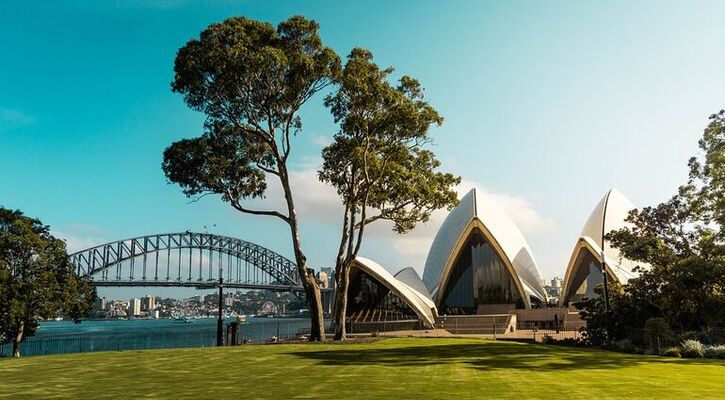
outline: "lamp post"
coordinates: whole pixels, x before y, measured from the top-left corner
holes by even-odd
[[[217,332],[217,346],[223,346],[223,312],[222,314],[223,306],[223,270],[220,262],[219,269],[219,281],[218,285],[219,291],[218,293],[219,297],[218,302],[218,309]]]

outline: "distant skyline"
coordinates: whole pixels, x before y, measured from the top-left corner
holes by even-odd
[[[298,13],[320,22],[322,39],[344,58],[356,45],[371,50],[378,65],[396,67],[395,77],[407,74],[421,81],[428,100],[446,120],[433,133],[435,150],[446,169],[463,177],[462,192],[475,186],[497,198],[521,228],[546,279],[563,276],[570,253],[585,219],[607,190],[615,186],[638,206],[654,205],[669,198],[687,178],[687,160],[698,153],[697,144],[710,114],[725,107],[724,3],[663,1],[607,2],[558,1],[468,2],[401,1],[382,3],[354,1],[236,1],[16,2],[0,1],[0,206],[21,210],[47,224],[75,250],[113,240],[153,233],[193,230],[211,231],[248,240],[292,257],[287,227],[274,219],[241,215],[211,195],[192,204],[175,185],[168,185],[161,170],[162,151],[175,140],[200,135],[204,116],[187,108],[170,87],[176,50],[210,24],[236,15],[276,23]],[[335,193],[316,180],[320,151],[337,129],[319,95],[302,110],[303,132],[295,140],[293,177],[302,224],[302,243],[313,268],[332,266],[341,215]],[[371,230],[361,253],[394,271],[411,265],[421,273],[429,245],[446,212],[442,212],[407,236],[396,235],[383,225]],[[100,296],[125,297],[168,292],[150,289],[103,289]],[[279,206],[278,189],[270,188],[267,203]]]

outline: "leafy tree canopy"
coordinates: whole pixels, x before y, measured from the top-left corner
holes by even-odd
[[[34,334],[40,320],[59,316],[63,316],[77,322],[89,312],[96,297],[95,290],[87,278],[78,277],[68,259],[64,242],[51,235],[48,228],[38,220],[24,216],[22,212],[0,207],[0,341],[14,341],[14,354],[19,356],[19,346],[25,336]]]
[[[688,182],[679,188],[678,194],[660,205],[631,211],[628,220],[633,226],[609,233],[607,237],[627,258],[649,264],[651,268],[640,271],[640,276],[630,280],[621,290],[612,290],[613,338],[628,338],[638,340],[645,320],[662,317],[673,330],[707,332],[713,328],[725,328],[725,238],[723,228],[725,221],[725,111],[712,115],[699,144],[703,154],[689,160],[690,174]],[[590,325],[597,326],[601,308],[600,300],[594,299],[581,305]]]
[[[228,19],[221,23],[213,24],[179,50],[175,62],[172,90],[182,94],[186,103],[193,109],[203,112],[206,116],[205,131],[201,137],[176,142],[165,151],[163,168],[169,180],[181,185],[186,195],[191,196],[208,193],[220,194],[223,199],[242,211],[249,211],[239,202],[246,198],[262,197],[266,188],[266,176],[271,175],[286,177],[286,162],[291,150],[290,137],[300,132],[302,124],[297,111],[313,95],[332,83],[332,79],[339,70],[339,58],[330,48],[324,47],[318,34],[319,25],[298,15],[283,22],[275,29],[271,24],[239,17]],[[285,219],[289,217],[277,213],[265,212]]]
[[[340,59],[333,50],[323,45],[318,33],[318,23],[300,16],[294,16],[274,27],[268,23],[237,17],[210,26],[180,49],[175,60],[172,90],[183,95],[188,106],[206,115],[204,133],[197,138],[178,141],[165,150],[162,167],[169,181],[178,183],[188,197],[215,193],[240,212],[277,217],[289,225],[298,271],[304,285],[312,316],[311,340],[321,340],[325,335],[320,293],[313,272],[306,267],[306,258],[302,249],[287,163],[292,148],[291,137],[301,132],[302,124],[297,110],[312,96],[331,84],[340,70]],[[283,187],[286,211],[251,209],[242,200],[264,196],[269,176],[277,178]]]
[[[372,60],[372,53],[364,49],[356,48],[350,54],[342,72],[337,80],[338,90],[324,99],[340,128],[332,143],[323,150],[323,164],[318,177],[335,188],[345,207],[341,237],[336,262],[335,278],[337,283],[335,313],[336,339],[345,339],[345,316],[349,270],[362,245],[365,226],[379,220],[392,221],[395,232],[404,233],[414,228],[418,222],[426,222],[434,210],[457,205],[457,196],[452,187],[460,182],[460,178],[437,171],[440,164],[433,153],[424,147],[430,142],[429,131],[431,126],[440,125],[443,120],[436,110],[424,99],[422,88],[417,80],[405,75],[394,85],[388,80],[393,68],[380,69]]]

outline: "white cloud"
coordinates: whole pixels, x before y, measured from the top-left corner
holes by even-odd
[[[78,224],[69,224],[51,232],[54,236],[65,241],[68,253],[72,253],[86,249],[108,242],[109,241],[103,238],[104,230],[94,225]]]
[[[436,210],[426,224],[420,224],[412,231],[404,235],[397,234],[392,229],[392,223],[383,221],[370,225],[366,233],[365,244],[361,252],[392,268],[397,269],[404,266],[413,266],[421,270],[433,238],[447,215],[448,210]],[[297,213],[302,224],[313,222],[328,224],[339,232],[343,211],[339,197],[334,189],[318,181],[316,168],[308,167],[291,173],[291,180],[295,197]],[[550,233],[556,230],[556,224],[552,218],[544,216],[536,210],[529,200],[516,194],[494,192],[474,182],[464,180],[456,189],[460,198],[474,187],[485,194],[508,213],[527,238]],[[265,206],[280,210],[285,209],[281,188],[271,180],[265,201],[256,205],[260,207]]]
[[[313,137],[313,142],[321,147],[325,147],[331,144],[332,142],[332,137],[330,136],[322,135],[318,135]]]

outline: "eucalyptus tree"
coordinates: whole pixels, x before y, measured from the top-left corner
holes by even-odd
[[[688,182],[680,187],[677,194],[659,205],[631,211],[628,220],[632,226],[607,234],[607,238],[629,259],[644,262],[652,266],[613,292],[612,301],[613,323],[612,336],[616,338],[628,337],[638,340],[645,321],[654,318],[663,318],[674,330],[707,332],[713,328],[721,328],[725,323],[725,204],[725,110],[712,115],[699,143],[702,155],[689,159],[690,174]],[[596,343],[602,340],[603,334],[600,299],[593,299],[578,305],[583,309],[590,340]]]
[[[188,197],[215,194],[239,212],[276,218],[288,225],[299,275],[305,290],[312,320],[311,340],[323,340],[324,326],[320,293],[313,271],[307,268],[307,260],[303,251],[288,164],[293,147],[293,137],[301,133],[302,125],[298,111],[309,99],[332,83],[335,75],[340,69],[340,59],[333,50],[324,46],[319,36],[317,22],[295,15],[274,28],[271,24],[238,17],[211,25],[179,50],[175,60],[172,91],[182,94],[188,107],[206,114],[206,122],[202,136],[173,143],[164,153],[163,169],[169,181],[179,184]],[[276,179],[283,189],[284,210],[256,209],[244,203],[251,199],[264,197],[268,179]]]
[[[20,357],[20,345],[26,337],[34,334],[41,320],[61,316],[71,319],[77,322],[90,311],[97,295],[88,278],[78,277],[69,261],[64,242],[50,234],[48,226],[43,225],[40,221],[26,216],[21,212],[0,207],[0,342],[13,342],[13,356]]]
[[[442,123],[443,119],[424,98],[421,86],[417,80],[403,75],[394,86],[389,80],[392,68],[381,69],[374,63],[372,53],[364,49],[357,48],[352,50],[338,79],[338,90],[324,99],[340,128],[332,143],[323,150],[323,164],[319,172],[320,179],[335,188],[343,203],[342,230],[336,258],[335,339],[345,340],[345,317],[350,270],[362,245],[366,227],[374,222],[386,220],[391,222],[396,233],[406,233],[415,227],[417,223],[427,221],[434,210],[457,205],[457,197],[453,188],[461,179],[448,173],[437,172],[440,163],[426,145],[430,143],[429,129]]]

